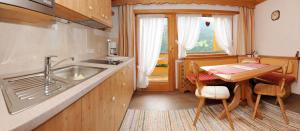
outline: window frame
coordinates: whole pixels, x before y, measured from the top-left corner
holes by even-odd
[[[225,52],[221,52],[217,51],[213,52],[215,51],[211,52],[199,52],[195,53],[197,52],[187,53],[189,52],[186,53],[188,58],[190,55],[190,57],[205,56],[211,55],[212,56],[217,56],[222,55],[223,56],[227,56],[229,55]],[[232,33],[231,31],[232,35],[232,41],[233,39],[233,22],[234,18],[233,20],[233,15],[228,14],[227,16],[231,16],[232,28]]]

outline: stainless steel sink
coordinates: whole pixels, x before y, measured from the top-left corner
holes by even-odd
[[[42,102],[80,83],[87,79],[92,77],[97,74],[105,70],[105,68],[100,68],[83,66],[73,65],[74,66],[69,66],[61,68],[54,70],[52,74],[50,80],[46,80],[43,73],[39,73],[21,76],[16,77],[4,78],[1,82],[1,88],[3,96],[4,96],[9,113],[15,114],[30,107],[34,105]]]
[[[97,68],[81,66],[69,66],[71,67],[67,67],[60,69],[59,69],[53,72],[53,75],[61,78],[69,80],[78,81],[86,79],[91,77],[105,70],[104,68]]]
[[[86,60],[82,62],[92,63],[101,64],[116,65],[118,65],[123,62],[119,60],[116,61],[112,60],[102,60],[92,59],[88,59],[90,60]]]

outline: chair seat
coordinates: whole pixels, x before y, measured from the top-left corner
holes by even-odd
[[[260,83],[256,85],[254,89],[254,92],[257,94],[263,95],[274,96],[283,96],[285,94],[285,90],[281,91],[279,86],[278,85],[266,84],[264,84]]]
[[[226,99],[230,97],[230,94],[228,88],[225,86],[204,86],[201,91],[201,92],[200,94],[200,89],[198,88],[195,93],[196,96],[199,97],[203,97],[211,99]]]

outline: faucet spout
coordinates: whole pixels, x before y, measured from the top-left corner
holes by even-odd
[[[68,60],[70,60],[74,61],[76,59],[73,57],[70,57],[63,59],[57,62],[55,62],[57,63],[50,67],[52,68]]]
[[[52,68],[62,63],[67,60],[72,59],[70,60],[74,61],[74,57],[72,57],[66,58],[60,61],[56,62],[56,64],[52,65],[51,58],[54,57],[58,57],[56,56],[47,56],[49,57],[45,57],[45,63],[44,74],[46,81],[50,81],[50,75],[52,72]]]

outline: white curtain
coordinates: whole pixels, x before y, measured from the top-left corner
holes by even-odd
[[[161,16],[153,15],[142,15],[140,16],[139,17],[139,32],[138,49],[138,72],[137,87],[140,88],[145,88],[149,85],[148,77],[153,71],[157,63],[160,53],[161,46],[164,27],[165,22],[167,22],[167,19],[160,15]]]
[[[181,58],[185,57],[186,55],[186,50],[189,50],[193,48],[199,38],[200,30],[200,26],[201,16],[199,15],[187,15],[179,14],[181,15],[177,15],[177,23],[178,39],[177,44],[178,42],[178,57]]]
[[[219,46],[221,48],[228,54],[231,55],[233,55],[234,51],[233,49],[233,45],[232,26],[232,16],[221,16],[215,15],[217,16],[214,16],[215,29],[214,30],[216,35],[216,39]]]

